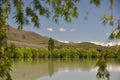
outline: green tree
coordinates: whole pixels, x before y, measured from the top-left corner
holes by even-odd
[[[59,20],[59,18],[63,17],[65,21],[70,22],[71,22],[73,18],[77,18],[79,15],[78,11],[78,7],[77,5],[79,1],[80,3],[80,0],[0,0],[0,39],[6,37],[2,35],[6,35],[6,32],[2,29],[5,28],[7,24],[8,25],[6,20],[10,17],[8,16],[12,16],[15,21],[18,25],[18,29],[22,29],[23,27],[23,25],[30,24],[34,24],[34,27],[39,28],[40,26],[40,17],[43,16],[47,18],[51,18],[56,22],[60,21]],[[104,13],[102,18],[103,24],[110,23],[108,24],[113,25],[114,23],[114,17],[112,13],[111,14],[112,15],[105,14]],[[94,4],[97,8],[98,7],[101,5],[101,0],[88,0],[90,4]],[[111,12],[112,12],[112,8],[117,0],[109,0],[110,8]],[[120,33],[119,27],[118,27],[112,32],[117,32],[117,34],[113,38],[120,38],[120,37],[119,37]],[[90,12],[87,12],[87,16],[89,13]],[[117,31],[116,30],[117,28]]]
[[[81,1],[79,0],[1,0],[0,3],[0,13],[1,11],[0,16],[1,16],[0,19],[1,20],[0,25],[1,23],[0,27],[2,25],[6,25],[7,23],[6,24],[6,20],[12,12],[13,13],[15,14],[13,16],[14,18],[18,24],[18,28],[21,29],[23,28],[23,25],[28,24],[30,22],[34,23],[35,28],[36,27],[39,27],[40,23],[39,24],[40,17],[38,16],[46,16],[44,17],[49,18],[51,15],[55,22],[57,22],[59,18],[60,17],[64,17],[64,18],[67,22],[71,22],[72,18],[77,17],[78,17],[79,13],[78,12],[78,6],[77,8],[76,4]],[[99,7],[101,4],[101,0],[89,0],[90,5],[91,4],[93,4],[97,7]],[[112,20],[113,18],[111,14],[111,16],[107,15],[104,15],[103,18],[106,21]],[[112,10],[113,5],[115,4],[115,0],[110,0],[110,9]]]
[[[34,24],[34,27],[39,28],[40,25],[39,20],[40,22],[40,17],[38,16],[43,16],[47,18],[54,18],[52,19],[56,22],[58,22],[59,18],[59,17],[63,17],[67,22],[71,22],[73,18],[78,17],[79,13],[78,15],[78,9],[76,5],[80,0],[0,0],[0,44],[6,37],[6,33],[7,33],[5,29],[6,29],[8,24],[7,25],[7,20],[12,13],[14,15],[12,16],[17,24],[18,24],[18,29],[22,29],[24,25],[32,23]],[[100,6],[101,2],[101,0],[89,0],[91,4],[95,4],[97,7]],[[103,17],[103,21],[108,22],[108,20],[111,24],[113,20],[113,19],[108,17],[112,16],[106,15],[108,16]],[[112,6],[114,5],[115,0],[110,0],[110,7],[112,10]],[[120,30],[117,28],[118,29],[118,33],[116,37],[120,38],[119,36],[120,34]],[[1,50],[0,50],[1,52],[0,54],[2,54],[5,52]],[[6,61],[2,60],[1,60],[2,63]],[[1,56],[6,58],[8,57],[6,56]],[[54,49],[53,45],[51,49]],[[0,66],[4,67],[6,66],[2,66],[0,63]],[[27,3],[27,4],[24,3],[28,2]],[[1,49],[1,46],[0,48]]]
[[[22,29],[23,27],[23,25],[28,24],[30,22],[31,22],[35,25],[34,26],[38,28],[40,26],[39,19],[40,21],[40,17],[38,16],[43,16],[47,18],[49,18],[51,15],[54,20],[55,21],[57,22],[59,17],[61,16],[65,18],[64,19],[68,22],[70,22],[73,16],[74,17],[78,17],[78,13],[76,5],[80,0],[0,0],[0,26],[2,25],[6,25],[7,23],[6,24],[6,20],[12,12],[13,13],[15,14],[13,16],[16,22],[17,24],[18,22],[18,29]],[[47,6],[44,5],[46,4]],[[53,13],[55,14],[52,14]]]
[[[11,69],[11,62],[10,58],[6,57],[8,55],[6,55],[3,47],[0,47],[0,80],[12,80],[11,77],[10,73]]]
[[[54,41],[51,37],[48,42],[48,49],[49,51],[53,51],[54,49]]]

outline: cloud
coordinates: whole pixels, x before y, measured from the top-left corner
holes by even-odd
[[[73,32],[76,30],[74,29],[69,30],[72,32]]]
[[[106,46],[111,46],[120,45],[120,43],[112,42],[103,42],[91,41],[91,43],[93,43],[97,45]]]
[[[59,31],[64,32],[66,31],[65,28],[61,27],[59,30]]]
[[[66,40],[62,41],[64,40],[58,40],[59,42],[66,43],[70,43],[70,42]]]
[[[53,31],[53,28],[47,28],[48,31],[51,32]]]

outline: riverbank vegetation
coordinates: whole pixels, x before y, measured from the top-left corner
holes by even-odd
[[[55,49],[51,51],[47,49],[43,48],[38,49],[28,48],[17,48],[13,46],[5,48],[5,54],[10,58],[98,58],[102,56],[103,54],[105,58],[120,58],[120,49],[118,48],[110,49],[112,48],[104,48],[100,50],[98,49],[91,48],[87,49],[81,48],[61,48],[59,49],[55,48]]]

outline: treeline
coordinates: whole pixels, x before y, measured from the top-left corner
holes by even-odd
[[[110,58],[120,58],[120,51],[119,47],[117,50],[116,47],[113,51],[113,49],[108,49],[110,48],[103,50],[99,50],[92,48],[86,49],[88,50],[81,48],[67,48],[55,49],[51,51],[48,50],[43,48],[39,49],[23,48],[7,47],[9,48],[5,48],[5,54],[6,54],[11,58],[97,58],[103,55],[105,56],[103,57]]]

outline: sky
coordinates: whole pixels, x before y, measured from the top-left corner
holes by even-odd
[[[41,25],[40,28],[36,28],[32,25],[24,25],[24,30],[36,32],[37,33],[44,36],[52,37],[53,39],[65,41],[76,42],[82,41],[85,42],[93,41],[104,42],[108,40],[108,37],[111,32],[111,31],[113,27],[112,27],[108,25],[104,26],[100,20],[101,18],[104,14],[109,14],[110,16],[111,11],[109,9],[109,0],[103,0],[102,3],[99,8],[89,4],[89,0],[80,0],[80,3],[77,4],[78,9],[79,13],[79,17],[78,18],[74,18],[71,23],[69,23],[65,22],[63,18],[60,18],[59,23],[57,24],[51,19],[46,19],[45,17],[41,17],[40,15],[40,21]],[[116,23],[119,18],[120,20],[120,17],[119,13],[120,13],[118,6],[114,6],[113,9],[113,14],[115,18],[114,19]],[[10,17],[8,20],[8,22],[10,25],[11,26],[17,28],[17,25],[14,20]],[[88,20],[85,20],[84,18],[86,14],[87,11],[89,11],[89,16]],[[120,3],[115,3],[115,5],[119,4]]]

